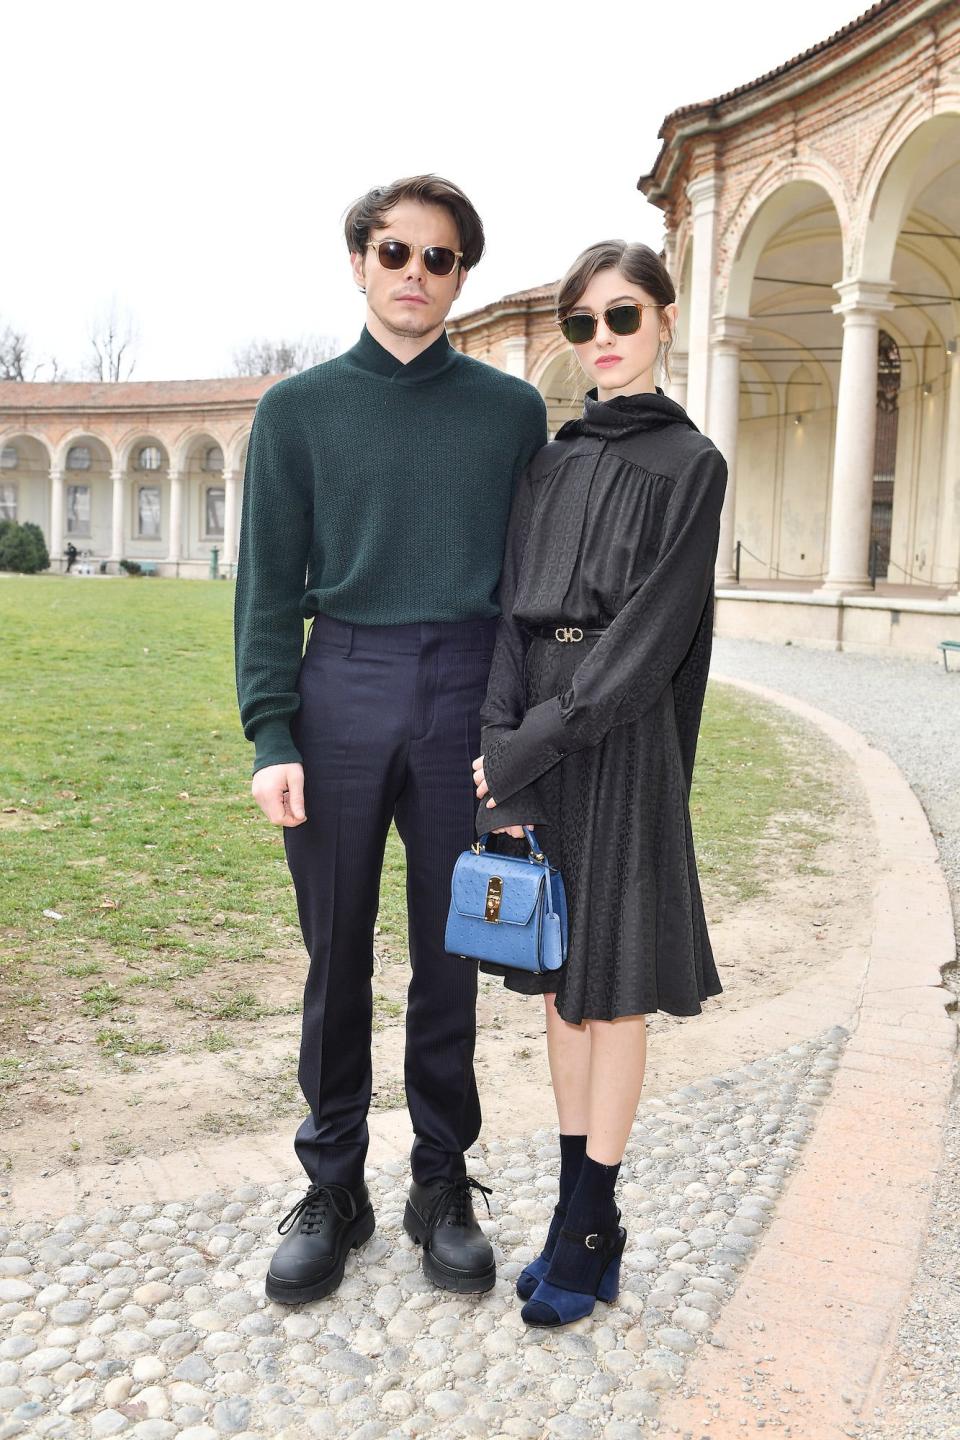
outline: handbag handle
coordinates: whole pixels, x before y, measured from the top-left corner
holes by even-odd
[[[546,863],[546,858],[536,838],[533,827],[523,826],[523,830],[531,852],[530,858],[541,863]],[[472,845],[474,853],[480,854],[486,851],[491,832],[488,832]]]

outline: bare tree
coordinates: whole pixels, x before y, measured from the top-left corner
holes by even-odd
[[[14,330],[12,326],[6,325],[0,332],[0,380],[23,381],[27,379],[26,371],[29,364],[29,345],[25,334]]]
[[[113,383],[129,379],[135,366],[134,346],[137,338],[135,326],[129,312],[119,310],[115,299],[96,319],[91,327],[89,338],[92,354],[88,358],[84,367],[87,378],[97,381]]]
[[[282,339],[275,341],[264,339],[253,340],[233,353],[234,373],[243,376],[261,376],[299,372],[333,357],[336,348],[335,343],[330,337],[313,334],[308,334],[292,340]]]
[[[0,380],[7,380],[33,382],[41,379],[51,381],[63,381],[71,378],[68,370],[63,367],[54,354],[43,360],[33,360],[30,342],[25,333],[17,331],[9,324],[0,323]]]

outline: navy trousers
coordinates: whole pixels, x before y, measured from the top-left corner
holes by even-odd
[[[302,700],[291,729],[304,763],[306,822],[283,831],[287,858],[295,887],[300,923],[310,962],[305,988],[299,1079],[310,1112],[297,1132],[296,1151],[312,1183],[359,1184],[368,1144],[367,1116],[372,1090],[371,1052],[373,940],[386,838],[393,819],[406,849],[410,968],[406,1019],[405,1090],[415,1137],[411,1158],[413,1178],[422,1183],[464,1174],[463,1154],[479,1135],[481,1117],[474,1070],[477,966],[445,952],[443,943],[453,864],[474,837],[475,802],[470,761],[480,753],[479,713],[492,657],[496,619],[358,627],[318,614],[311,628],[297,686]]]

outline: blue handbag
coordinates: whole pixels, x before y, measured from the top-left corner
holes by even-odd
[[[451,896],[445,935],[445,948],[449,953],[535,973],[558,970],[566,959],[568,932],[566,899],[562,878],[540,850],[532,827],[523,827],[531,853],[521,857],[487,852],[487,834],[459,856],[452,875]]]

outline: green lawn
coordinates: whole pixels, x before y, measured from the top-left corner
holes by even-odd
[[[280,832],[263,819],[249,795],[251,751],[239,728],[232,671],[232,586],[229,582],[0,576],[0,688],[4,697],[4,752],[0,772],[0,838],[3,872],[0,912],[0,980],[6,1050],[19,1052],[25,1033],[58,997],[83,1016],[106,1054],[118,1042],[108,1023],[117,1006],[166,1000],[174,1041],[177,1010],[189,1011],[202,987],[205,1019],[212,1026],[272,1013],[264,999],[263,968],[301,945]],[[761,888],[764,827],[779,815],[780,846],[795,847],[797,863],[809,864],[831,796],[814,774],[819,741],[754,701],[713,688],[707,703],[695,786],[694,823],[706,891],[729,902]],[[403,956],[403,850],[392,833],[382,895],[381,938],[392,953]],[[207,1043],[217,1049],[224,1031],[212,1028]]]

